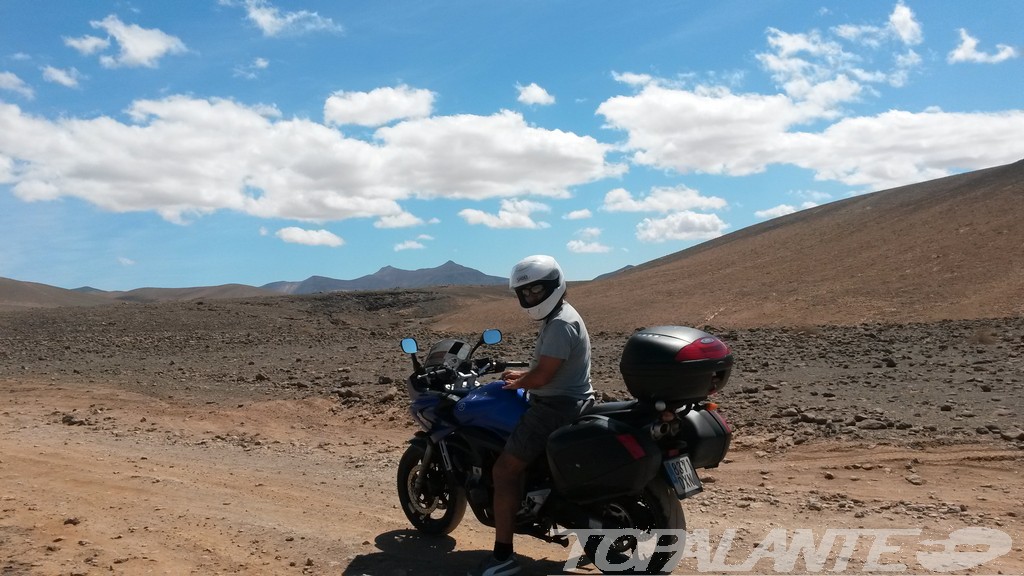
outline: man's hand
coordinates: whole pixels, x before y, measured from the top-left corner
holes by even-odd
[[[503,374],[503,378],[506,382],[503,388],[512,390],[519,389],[534,389],[542,387],[550,382],[564,361],[563,359],[556,358],[548,356],[541,356],[538,362],[534,367],[527,371],[515,370],[506,370]]]

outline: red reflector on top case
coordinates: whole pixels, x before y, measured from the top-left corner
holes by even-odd
[[[716,338],[712,337],[705,337],[691,343],[679,350],[675,357],[675,361],[685,361],[715,359],[719,359],[723,358],[729,354],[729,348],[723,342]]]

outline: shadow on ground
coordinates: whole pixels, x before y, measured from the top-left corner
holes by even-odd
[[[489,550],[471,551],[454,551],[456,541],[448,536],[428,536],[413,530],[398,530],[381,534],[374,540],[378,552],[356,556],[344,571],[343,576],[459,576],[465,574],[485,557]],[[531,559],[520,556],[524,576],[540,576],[565,574],[563,559]],[[587,571],[576,571],[571,574],[587,574]]]

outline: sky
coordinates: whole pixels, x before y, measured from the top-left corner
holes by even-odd
[[[1024,2],[941,0],[814,2],[796,0],[640,2],[444,0],[222,0],[158,1],[0,0],[0,277],[70,288],[89,286],[105,290],[297,281],[316,275],[351,280],[389,266],[410,270],[439,266],[449,260],[502,278],[527,254],[551,254],[571,280],[583,280],[657,258],[782,215],[857,195],[1024,159]]]

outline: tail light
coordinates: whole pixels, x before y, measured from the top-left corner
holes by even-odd
[[[676,362],[683,362],[697,360],[711,360],[725,358],[730,352],[728,346],[717,338],[709,336],[698,339],[679,350],[675,357]]]

